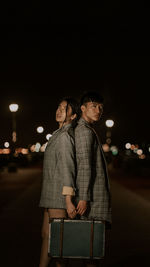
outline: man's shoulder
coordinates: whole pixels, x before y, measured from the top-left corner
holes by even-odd
[[[79,120],[75,129],[75,130],[79,130],[84,129],[88,131],[92,131],[92,128],[88,122],[81,118],[79,119],[81,120]]]
[[[91,127],[90,128],[87,124],[81,123],[77,125],[75,129],[75,136],[77,139],[78,135],[85,137],[89,136],[94,137],[95,134],[94,133]]]

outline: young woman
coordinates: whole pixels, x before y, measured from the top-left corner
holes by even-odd
[[[44,215],[42,229],[42,243],[40,261],[39,267],[47,267],[50,261],[50,257],[48,257],[48,248],[49,226],[49,218],[68,218],[66,217],[73,218],[76,216],[76,210],[74,205],[72,199],[75,194],[75,177],[76,173],[75,154],[75,150],[72,124],[77,116],[78,105],[76,101],[72,98],[63,98],[60,102],[56,111],[56,120],[59,124],[59,128],[54,132],[47,145],[45,151],[44,155],[43,176],[42,187],[40,201],[40,207],[44,207]],[[59,262],[57,262],[57,266],[64,266]]]

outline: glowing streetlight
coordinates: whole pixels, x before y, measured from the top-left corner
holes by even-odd
[[[114,126],[114,121],[110,119],[108,119],[107,121],[106,119],[106,123],[105,121],[106,126],[110,128]]]
[[[38,126],[40,127],[37,127],[37,132],[39,133],[43,133],[44,129],[42,126]]]
[[[9,148],[10,144],[9,146],[9,142],[5,142],[4,145],[5,148]]]
[[[107,128],[106,135],[106,142],[109,146],[111,142],[111,134],[110,127],[111,129],[114,125],[114,121],[110,119],[106,120],[105,124],[108,129],[109,127],[109,131]]]
[[[11,112],[17,112],[19,107],[18,104],[11,104],[10,103],[9,108]]]
[[[13,104],[15,103],[9,105],[9,110],[11,111],[12,115],[12,142],[15,143],[17,139],[16,130],[16,112],[18,111],[19,105],[17,104]]]
[[[130,149],[131,148],[131,144],[130,143],[126,143],[125,146],[126,149]]]
[[[48,140],[50,139],[52,135],[51,134],[47,134],[46,137],[47,141]]]

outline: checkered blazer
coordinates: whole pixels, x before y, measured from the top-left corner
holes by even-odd
[[[46,147],[44,155],[43,176],[41,194],[39,206],[46,208],[61,208],[65,209],[66,207],[65,201],[65,197],[62,193],[64,187],[69,187],[75,189],[75,185],[74,187],[75,181],[76,172],[75,163],[75,152],[74,139],[71,130],[71,125],[69,124],[55,131],[49,141]]]
[[[106,162],[102,148],[100,142],[96,133],[94,129],[81,117],[75,130],[75,139],[76,153],[77,167],[76,190],[76,196],[77,202],[80,200],[84,200],[88,201],[88,209],[85,216],[89,218],[93,218],[111,222],[111,208],[110,187],[107,172]]]

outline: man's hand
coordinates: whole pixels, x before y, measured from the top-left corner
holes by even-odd
[[[71,196],[67,195],[66,198],[66,207],[69,218],[71,218],[71,219],[75,218],[76,214],[77,214],[76,209],[74,205],[71,200]]]
[[[78,214],[83,215],[87,209],[87,201],[83,200],[80,200],[77,206],[77,212]]]

